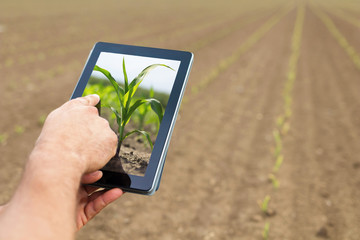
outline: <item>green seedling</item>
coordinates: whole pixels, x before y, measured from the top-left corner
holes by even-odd
[[[19,135],[23,133],[24,133],[25,129],[23,126],[18,125],[17,124],[14,128],[15,133],[19,134]]]
[[[1,145],[5,145],[7,141],[8,137],[8,134],[6,133],[2,133],[4,134],[0,134],[0,143]]]
[[[96,65],[95,64],[94,70],[102,73],[110,82],[117,95],[117,99],[119,103],[119,108],[116,108],[110,105],[109,107],[115,115],[118,126],[117,132],[118,138],[118,142],[117,149],[115,157],[119,156],[121,146],[124,140],[129,136],[136,133],[141,134],[145,136],[152,150],[153,146],[149,133],[143,130],[136,129],[132,131],[126,133],[124,132],[126,124],[127,124],[135,111],[139,107],[144,104],[150,104],[152,110],[158,117],[160,123],[163,116],[163,109],[162,105],[159,100],[153,98],[143,99],[137,99],[136,101],[132,101],[137,90],[139,86],[149,72],[155,68],[160,66],[169,68],[169,69],[173,70],[172,68],[166,65],[162,64],[154,64],[149,66],[142,70],[142,72],[129,83],[125,65],[125,60],[123,57],[123,63],[122,63],[124,79],[124,86],[119,85],[113,77],[110,72]]]
[[[137,115],[138,123],[138,129],[144,129],[145,122],[146,118],[146,116],[151,110],[151,108],[150,103],[145,103],[137,108],[137,111],[133,112]],[[149,94],[149,98],[154,98],[154,92],[153,88],[151,88]]]
[[[41,126],[43,126],[45,122],[46,118],[46,115],[41,115],[38,119],[38,124]]]
[[[280,184],[279,181],[274,174],[269,174],[269,179],[271,182],[274,188],[274,189],[278,189]]]
[[[278,118],[277,116],[276,122],[277,128],[280,129],[281,129],[285,121],[285,118],[283,116],[279,116]]]
[[[268,240],[269,238],[270,223],[268,222],[266,222],[262,233],[263,240]]]
[[[271,199],[272,198],[268,195],[266,195],[263,201],[259,201],[258,203],[261,210],[264,214],[267,214],[268,210],[268,206]]]
[[[290,97],[289,95],[285,100],[284,106],[285,112],[289,110],[291,110],[292,102],[291,98]],[[289,94],[290,96],[290,93]]]
[[[291,116],[292,114],[291,108],[286,108],[285,111],[285,115],[288,120]]]
[[[282,127],[281,130],[282,135],[286,135],[289,131],[290,130],[290,126],[289,122],[285,122]]]
[[[275,164],[273,168],[273,172],[276,172],[274,173],[278,172],[278,171],[280,168],[283,162],[284,158],[282,154],[281,154],[277,156]]]

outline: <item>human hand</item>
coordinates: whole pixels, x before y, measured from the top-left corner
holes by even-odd
[[[76,220],[77,230],[81,229],[85,224],[95,216],[104,208],[109,204],[117,199],[123,195],[123,190],[116,188],[109,190],[99,190],[101,188],[84,185],[85,184],[90,184],[95,182],[102,177],[102,171],[96,171],[92,173],[86,174],[82,177],[82,181],[83,185],[79,189],[78,195],[78,199],[76,215],[77,219]]]
[[[69,162],[60,165],[74,169],[81,174],[85,172],[93,172],[103,167],[116,152],[117,138],[116,134],[110,129],[108,121],[98,115],[98,111],[95,106],[100,100],[99,95],[89,95],[89,96],[77,98],[69,101],[57,109],[50,113],[46,120],[42,131],[36,143],[34,153],[37,149],[41,149],[40,153],[50,155],[62,153],[62,160]]]
[[[102,174],[98,169],[102,168],[115,154],[118,140],[116,134],[110,129],[108,121],[100,117],[95,106],[101,99],[96,94],[71,100],[50,113],[45,122],[44,126],[26,165],[21,181],[9,203],[5,206],[0,207],[0,239],[29,239],[73,239],[75,230],[80,228],[110,203],[124,194],[120,189],[102,190],[80,184],[92,183],[101,178]],[[90,175],[86,173],[96,172]],[[8,231],[11,227],[12,231]]]

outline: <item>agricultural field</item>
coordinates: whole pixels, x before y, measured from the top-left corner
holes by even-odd
[[[0,109],[0,205],[9,200],[20,178],[25,163],[48,113],[69,99],[94,42],[102,41],[192,51],[195,56],[192,70],[171,142],[159,191],[152,197],[127,194],[103,211],[77,234],[77,239],[294,239],[360,239],[360,2],[355,0],[261,1],[240,0],[214,1],[127,1],[108,0],[101,7],[97,1],[18,1],[2,0],[0,4]]]

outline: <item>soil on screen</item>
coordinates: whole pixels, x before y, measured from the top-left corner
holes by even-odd
[[[112,158],[103,169],[104,170],[126,173],[132,175],[144,176],[146,169],[148,165],[151,153],[149,147],[145,147],[146,141],[145,143],[142,136],[132,135],[126,139],[123,143],[121,147],[120,153],[118,158],[116,157]]]

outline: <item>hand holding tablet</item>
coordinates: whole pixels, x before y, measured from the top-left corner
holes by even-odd
[[[92,94],[98,94],[101,99],[101,105],[97,106],[102,117],[108,120],[111,127],[118,136],[118,144],[117,153],[103,168],[103,177],[93,185],[108,188],[120,187],[125,191],[149,195],[153,194],[158,188],[170,139],[193,59],[193,54],[188,52],[105,43],[97,43],[91,52],[82,74],[71,98]]]

